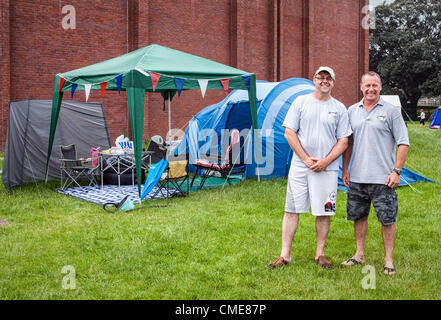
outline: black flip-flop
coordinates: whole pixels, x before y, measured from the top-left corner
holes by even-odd
[[[347,265],[345,266],[350,266],[359,264],[361,264],[359,265],[364,264],[364,262],[357,260],[353,258],[350,258],[344,262],[347,263],[352,262],[352,264],[351,265]]]
[[[391,267],[393,268],[391,268],[384,266],[383,271],[384,269],[384,274],[388,275],[392,275],[395,274],[395,268]]]

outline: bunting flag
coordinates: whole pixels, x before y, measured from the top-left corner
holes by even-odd
[[[101,92],[101,96],[103,99],[105,91],[105,90],[107,83],[108,82],[102,82],[101,84],[100,82]]]
[[[180,95],[180,94],[182,90],[184,85],[185,79],[179,78],[174,78],[174,80],[178,94],[179,97]]]
[[[120,95],[121,87],[122,79],[122,75],[123,74],[119,75],[115,78],[115,80],[117,87],[118,92]]]
[[[79,84],[73,83],[72,82],[71,93],[71,98],[73,98],[74,93],[78,85]]]
[[[157,84],[158,83],[161,76],[162,75],[152,72],[150,72],[150,76],[151,78],[153,91],[155,91]]]
[[[65,82],[65,79],[61,77],[60,78],[60,82],[59,93],[60,93]]]
[[[249,91],[250,89],[250,75],[242,75],[242,78],[246,85]]]
[[[152,86],[153,91],[155,91],[161,77],[161,75],[157,73],[153,72],[149,74],[142,70],[138,68],[135,69],[146,76],[151,78]],[[175,84],[179,97],[183,89],[186,78],[180,78],[174,77]],[[209,80],[207,79],[197,79],[201,92],[203,98],[205,97],[206,89],[207,89]],[[219,80],[227,96],[229,93],[229,78]],[[122,74],[121,74],[114,78],[119,95],[120,94],[122,83]],[[242,75],[241,77],[246,85],[247,89],[250,90],[250,75]],[[91,88],[93,84],[86,84],[84,85],[86,97],[86,103],[89,97]],[[105,91],[107,86],[107,82],[100,82],[101,93],[101,97],[104,98]],[[74,93],[78,87],[78,83],[71,82],[71,97],[73,98]],[[66,80],[60,76],[60,82],[59,93],[62,89]]]
[[[220,81],[223,87],[226,94],[227,96],[229,92],[228,93],[229,83],[229,79],[221,79]]]
[[[204,80],[206,79],[202,80],[198,80],[198,81],[201,91],[203,99],[207,88],[208,82],[208,80]]]
[[[89,84],[85,84],[84,86],[85,88],[86,101],[87,103],[88,99],[90,93],[91,87],[93,85]]]

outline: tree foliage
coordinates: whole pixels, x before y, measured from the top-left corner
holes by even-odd
[[[383,81],[383,94],[399,94],[404,107],[410,111],[416,110],[418,101],[421,96],[436,96],[441,94],[441,0],[398,0],[391,4],[378,6],[375,10],[375,28],[370,30],[370,69],[379,73]]]

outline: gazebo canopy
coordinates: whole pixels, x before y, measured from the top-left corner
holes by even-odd
[[[160,92],[165,99],[171,99],[176,92],[180,94],[182,90],[200,89],[204,95],[206,89],[223,89],[228,93],[228,89],[241,89],[248,90],[252,123],[253,130],[257,130],[256,89],[256,75],[200,57],[158,45],[154,44],[112,59],[61,74],[55,75],[52,109],[47,161],[48,161],[51,153],[60,107],[64,92],[70,91],[71,95],[76,91],[86,91],[86,101],[91,90],[101,90],[102,96],[106,90],[126,90],[136,163],[136,169],[141,168],[141,158],[143,135],[144,107],[144,98],[145,92]],[[141,170],[137,170],[137,178],[139,195],[141,195]],[[258,140],[254,140],[254,147],[256,150]]]

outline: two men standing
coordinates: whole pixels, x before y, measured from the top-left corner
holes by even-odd
[[[282,248],[280,257],[267,267],[276,268],[291,262],[292,241],[298,225],[299,213],[311,211],[316,218],[317,245],[315,261],[324,268],[333,267],[324,254],[324,249],[330,225],[330,216],[335,214],[335,205],[337,190],[338,158],[343,152],[343,165],[342,176],[343,182],[349,189],[347,207],[347,219],[353,221],[357,249],[355,255],[341,264],[347,266],[364,263],[364,248],[367,231],[367,219],[372,201],[378,219],[383,225],[382,230],[385,253],[384,273],[389,274],[395,273],[392,257],[396,230],[395,226],[398,204],[394,188],[399,185],[401,170],[406,159],[409,142],[406,128],[400,109],[387,103],[380,98],[381,80],[378,74],[371,72],[364,75],[361,80],[360,88],[363,93],[363,100],[347,109],[330,95],[335,82],[335,75],[333,69],[321,66],[314,75],[315,90],[312,94],[299,97],[293,103],[283,123],[286,138],[294,152],[289,174],[284,217],[282,224]],[[395,159],[395,144],[398,144],[398,153]],[[350,174],[348,167],[352,155]]]

